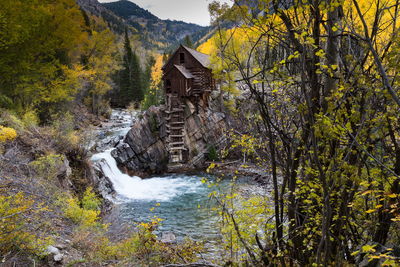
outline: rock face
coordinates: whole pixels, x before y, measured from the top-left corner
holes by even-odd
[[[149,110],[144,113],[143,117],[134,124],[122,143],[117,146],[112,152],[112,155],[116,160],[119,166],[130,174],[144,176],[166,172],[169,161],[169,156],[167,148],[167,143],[166,122],[164,118],[164,106],[156,107],[152,106]],[[206,159],[206,155],[210,146],[220,147],[224,140],[224,132],[226,131],[227,125],[224,114],[219,112],[214,112],[208,109],[199,109],[197,113],[195,106],[189,101],[187,101],[185,111],[185,133],[184,142],[187,149],[185,157],[187,162],[184,167],[186,169],[196,169],[202,167]]]
[[[102,164],[94,164],[92,170],[91,168],[92,173],[91,174],[92,182],[97,189],[100,194],[102,195],[103,199],[110,201],[115,197],[115,190],[111,181],[109,177],[105,176],[102,167],[104,163]]]
[[[168,163],[168,156],[164,142],[166,138],[165,119],[164,121],[163,113],[160,107],[151,107],[143,116],[140,120],[135,122],[131,129],[126,136],[123,143],[119,145],[111,153],[116,160],[119,166],[126,170],[131,174],[143,176],[145,174],[159,173],[163,171]]]

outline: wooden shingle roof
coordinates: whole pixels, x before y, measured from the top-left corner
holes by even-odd
[[[186,49],[201,65],[206,68],[209,68],[210,64],[210,62],[209,55],[205,54],[202,53],[190,48],[183,45],[181,46]]]
[[[190,48],[183,45],[180,45],[180,47],[183,47],[188,53],[192,55],[194,59],[200,63],[203,67],[208,68],[210,67],[210,62],[209,55],[205,54],[202,53]],[[175,56],[179,49],[177,49],[174,53],[167,61],[162,68],[164,70],[166,67],[170,62],[174,56]]]
[[[185,78],[190,79],[190,78],[194,78],[194,76],[190,73],[191,72],[184,67],[179,65],[174,65],[175,69],[176,67],[180,72],[181,73],[183,74]]]

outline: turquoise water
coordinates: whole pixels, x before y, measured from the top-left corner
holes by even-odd
[[[217,212],[211,208],[215,206],[215,202],[208,195],[217,188],[209,187],[207,183],[201,183],[204,177],[211,181],[215,178],[206,174],[188,175],[190,174],[172,174],[145,179],[135,176],[130,176],[121,172],[117,166],[115,159],[111,155],[112,147],[102,152],[93,155],[91,159],[94,164],[100,165],[102,171],[111,181],[117,194],[113,200],[119,208],[118,219],[129,224],[148,221],[155,216],[159,218],[163,219],[157,231],[159,235],[163,232],[171,232],[175,234],[178,241],[188,237],[197,241],[204,241],[207,248],[218,247],[213,245],[221,239],[218,222],[219,218]],[[129,123],[130,117],[115,113],[115,117],[122,117],[122,127],[115,127],[110,129],[114,136],[124,136],[129,130]],[[238,187],[245,191],[255,187],[242,179]],[[224,180],[219,183],[219,188],[223,191],[229,188],[229,180]]]
[[[117,195],[114,200],[119,209],[119,219],[130,224],[137,222],[145,222],[151,220],[154,216],[163,219],[158,229],[158,232],[173,232],[180,241],[185,237],[189,237],[197,241],[213,242],[219,239],[218,218],[217,214],[212,208],[216,203],[208,195],[217,188],[209,187],[207,183],[203,183],[202,179],[206,177],[210,180],[215,179],[211,176],[207,175],[197,175],[175,174],[161,176],[144,179],[136,176],[130,176],[121,172],[118,168],[114,158],[110,155],[111,149],[100,153],[96,154],[92,157],[92,161],[100,164],[103,172],[112,182]],[[229,187],[229,181],[222,181],[219,187]]]
[[[149,180],[156,179],[154,185],[157,186],[157,182],[161,178],[163,183],[167,182],[174,190],[159,191],[159,194],[154,194],[152,199],[136,199],[126,200],[121,206],[121,215],[124,220],[147,221],[154,216],[163,219],[158,230],[161,232],[172,232],[177,236],[178,240],[187,236],[195,240],[201,240],[211,242],[219,239],[218,217],[217,212],[213,211],[212,207],[215,206],[215,201],[211,200],[208,194],[214,190],[200,181],[205,175],[172,175],[159,178],[153,178]]]

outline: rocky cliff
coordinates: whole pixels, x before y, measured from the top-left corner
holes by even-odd
[[[136,121],[122,143],[117,146],[112,152],[112,155],[116,160],[120,168],[132,175],[137,175],[142,177],[154,174],[162,173],[168,171],[169,155],[168,156],[167,143],[166,122],[164,118],[164,106],[152,107],[147,111],[143,115],[138,121]],[[227,124],[224,113],[216,112],[209,109],[201,109],[197,112],[195,106],[188,100],[185,106],[185,141],[187,164],[182,165],[175,171],[184,170],[192,170],[202,168],[206,160],[207,154],[210,147],[218,148],[225,142],[224,133],[227,128]]]

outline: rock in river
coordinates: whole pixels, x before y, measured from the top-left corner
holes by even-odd
[[[131,175],[144,176],[166,172],[169,161],[169,157],[167,147],[167,140],[166,121],[164,117],[164,106],[157,107],[153,106],[148,109],[139,120],[135,122],[125,138],[112,152],[112,155],[116,160],[119,166]],[[224,133],[227,127],[227,124],[224,113],[212,111],[210,108],[196,110],[188,99],[185,106],[185,119],[184,140],[186,151],[187,164],[185,164],[185,169],[194,169],[203,167],[209,147],[214,145],[217,149],[225,140]]]

